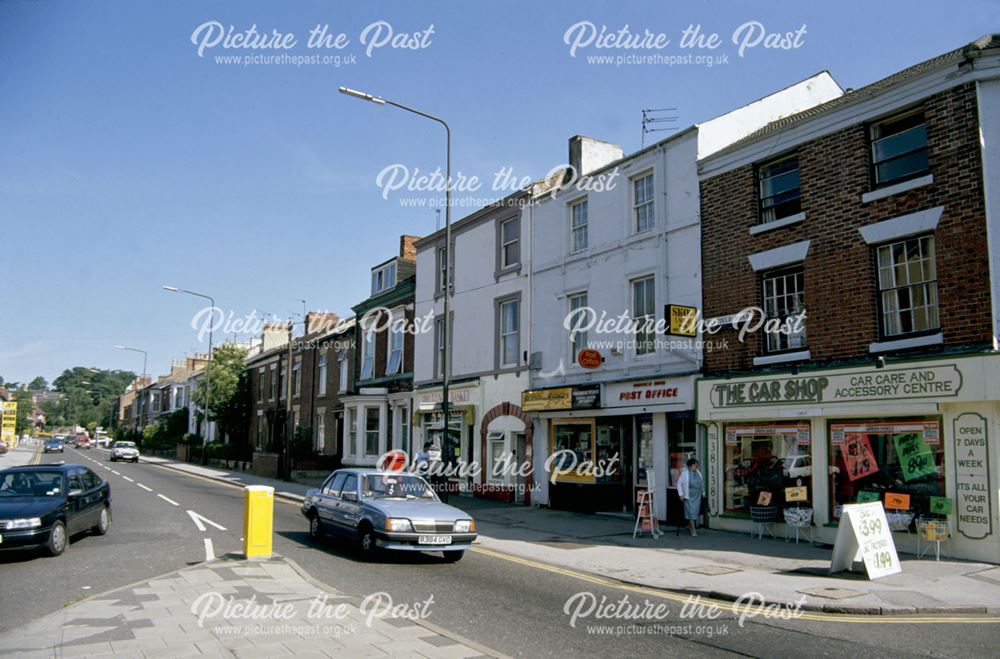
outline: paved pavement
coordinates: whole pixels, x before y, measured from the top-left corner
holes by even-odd
[[[36,444],[29,441],[20,443],[5,454],[0,456],[0,469],[31,464],[41,449],[41,444]]]
[[[853,572],[827,576],[832,549],[766,537],[762,541],[746,534],[702,529],[696,539],[666,527],[667,533],[656,541],[648,536],[632,539],[633,521],[613,517],[510,505],[484,499],[461,497],[451,501],[475,516],[480,536],[479,546],[485,549],[582,571],[639,585],[734,602],[754,591],[770,603],[799,604],[806,610],[854,614],[973,613],[1000,613],[1000,566],[966,561],[922,559],[901,553],[902,573],[874,581]],[[300,500],[309,486],[155,458],[146,459],[159,465],[235,484],[269,484],[289,500]]]
[[[386,597],[352,598],[314,581],[289,559],[275,558],[260,562],[226,557],[112,591],[69,606],[0,637],[0,654],[21,657],[179,657],[207,655],[222,657],[342,657],[405,656],[432,659],[454,659],[501,655],[431,627],[421,619],[425,611],[415,606],[397,612]]]

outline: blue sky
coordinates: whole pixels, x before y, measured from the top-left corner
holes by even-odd
[[[166,283],[212,294],[220,307],[240,317],[254,309],[285,316],[303,306],[349,314],[350,306],[367,296],[369,266],[393,256],[401,233],[427,234],[436,228],[432,209],[401,206],[399,191],[384,200],[375,177],[395,162],[426,172],[444,164],[441,128],[396,109],[368,104],[337,94],[338,84],[368,90],[446,117],[452,125],[455,169],[487,181],[474,197],[496,197],[488,183],[502,166],[536,179],[566,159],[568,137],[580,133],[618,143],[628,152],[639,149],[641,109],[676,106],[679,127],[708,119],[826,68],[845,87],[858,87],[998,29],[996,0],[936,2],[562,2],[283,2],[0,0],[0,243],[5,280],[0,326],[0,375],[9,381],[54,376],[74,365],[141,370],[141,356],[112,348],[121,343],[149,350],[151,372],[168,372],[170,360],[204,348],[189,324],[201,301],[161,290]],[[720,35],[727,65],[603,65],[587,63],[586,55],[624,55],[638,51],[583,48],[572,58],[563,34],[579,21],[668,35],[672,43],[658,53],[683,56],[677,41],[689,23]],[[200,58],[191,35],[209,20],[244,31],[293,33],[298,44],[286,50],[207,47]],[[749,48],[741,59],[730,41],[734,29],[756,20],[770,33],[807,29],[797,50]],[[421,49],[378,47],[368,56],[360,34],[376,21],[385,21],[395,35],[433,30]],[[353,64],[222,64],[215,56],[275,55],[339,55]],[[345,48],[323,51],[306,47],[310,31],[319,23],[349,39]]]

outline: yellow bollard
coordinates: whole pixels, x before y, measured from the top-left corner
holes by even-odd
[[[272,554],[273,504],[274,488],[268,486],[252,485],[245,488],[244,531],[244,554],[246,558],[269,558]]]

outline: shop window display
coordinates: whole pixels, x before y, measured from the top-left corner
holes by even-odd
[[[944,452],[939,420],[932,419],[834,422],[830,424],[831,512],[833,519],[839,519],[842,505],[870,501],[886,501],[886,494],[903,495],[908,502],[907,509],[892,510],[888,513],[900,519],[893,526],[895,530],[910,529],[915,518],[932,514],[932,498],[945,496]]]
[[[774,424],[770,425],[728,425],[725,429],[725,455],[724,512],[749,513],[751,506],[757,506],[759,501],[764,506],[784,507],[784,488],[806,486],[807,500],[812,500],[810,431],[808,424]]]

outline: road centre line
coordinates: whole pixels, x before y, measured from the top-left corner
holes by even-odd
[[[167,502],[175,506],[179,506],[179,504],[171,499],[163,495],[164,494],[157,493],[157,496]]]

